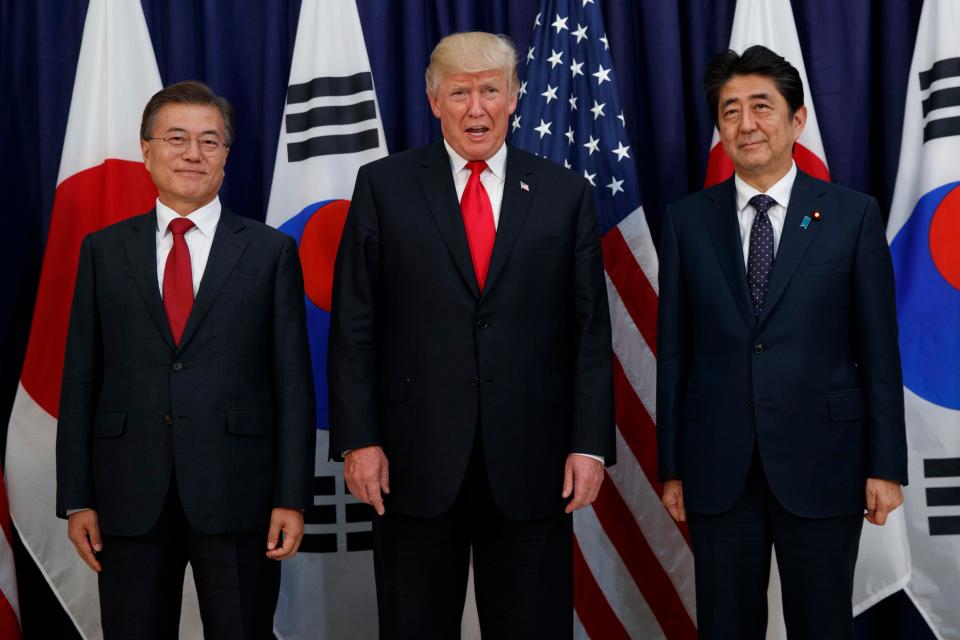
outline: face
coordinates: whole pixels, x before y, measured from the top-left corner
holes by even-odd
[[[189,146],[181,152],[173,151],[163,139],[141,140],[141,146],[144,162],[158,190],[160,201],[182,215],[187,215],[213,200],[219,191],[224,177],[224,170],[228,149],[222,146],[212,155],[207,155],[200,149],[199,138],[213,138],[224,144],[226,140],[222,117],[218,109],[213,105],[166,104],[157,112],[152,131],[149,135],[156,138],[165,138],[178,135],[192,139]]]
[[[791,163],[793,144],[800,136],[806,121],[806,109],[802,106],[791,116],[787,101],[779,91],[774,80],[765,76],[751,74],[747,75],[736,75],[729,79],[720,92],[718,110],[718,127],[720,139],[727,154],[734,163],[737,173],[744,179],[754,179],[763,182],[772,178],[769,186],[788,171]]]
[[[496,153],[506,139],[509,117],[516,110],[517,96],[510,88],[506,71],[485,71],[477,73],[448,74],[442,77],[435,95],[428,95],[433,114],[440,120],[443,137],[460,156],[467,160],[487,160]]]

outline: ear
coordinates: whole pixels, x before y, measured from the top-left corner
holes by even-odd
[[[509,114],[513,114],[515,112],[518,102],[519,97],[517,93],[514,93],[512,96],[508,106],[508,110]]]
[[[151,150],[149,141],[141,139],[140,141],[141,151],[144,163],[149,172],[150,164],[150,152]]]
[[[441,116],[438,97],[429,93],[427,95],[431,110],[434,116],[439,119]]]
[[[799,138],[806,125],[808,112],[805,105],[799,108],[794,114],[792,120],[794,128],[794,142],[796,142]]]

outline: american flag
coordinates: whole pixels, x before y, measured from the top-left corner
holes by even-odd
[[[641,202],[633,147],[628,137],[599,0],[544,0],[535,19],[533,45],[520,55],[525,78],[521,84],[519,106],[511,121],[511,140],[517,146],[553,160],[583,176],[593,185],[601,233],[613,333],[618,463],[609,469],[596,503],[574,514],[575,624],[577,638],[696,638],[693,559],[686,528],[677,526],[660,503],[655,436],[655,399],[657,288],[658,261]]]

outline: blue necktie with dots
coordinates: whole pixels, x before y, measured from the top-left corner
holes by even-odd
[[[765,194],[759,194],[754,196],[749,200],[749,204],[754,207],[757,213],[751,229],[748,254],[747,273],[747,279],[755,316],[759,316],[763,309],[774,259],[774,236],[772,224],[768,215],[769,209],[776,204],[776,200]]]

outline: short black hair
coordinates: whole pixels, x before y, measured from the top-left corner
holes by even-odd
[[[168,104],[183,104],[213,106],[219,110],[223,120],[225,137],[225,146],[230,147],[234,138],[234,111],[231,105],[224,97],[216,95],[207,85],[198,81],[188,80],[172,84],[162,89],[152,96],[145,107],[142,118],[140,135],[141,139],[146,140],[152,136],[152,130],[157,114],[162,107]]]
[[[704,77],[704,87],[707,101],[716,124],[719,115],[718,111],[721,88],[734,76],[755,74],[767,77],[774,81],[780,94],[784,97],[790,110],[791,117],[804,103],[804,93],[803,86],[798,70],[784,58],[771,50],[761,45],[753,45],[740,54],[733,50],[728,50],[716,56],[707,67]]]

